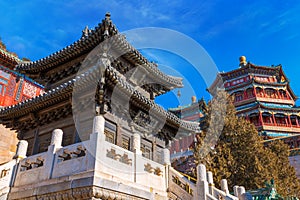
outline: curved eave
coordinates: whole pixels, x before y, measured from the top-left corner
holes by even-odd
[[[30,75],[30,73],[37,73],[48,69],[54,66],[56,66],[89,51],[97,46],[103,39],[103,33],[107,27],[110,35],[114,35],[118,33],[118,32],[114,24],[109,20],[103,20],[95,29],[90,31],[87,36],[83,36],[72,44],[46,57],[36,61],[27,63],[20,64],[16,68],[17,71]]]
[[[38,87],[42,89],[44,89],[44,86],[35,81],[30,78],[29,78],[26,76],[15,71],[5,67],[0,66],[0,70],[2,70],[6,72],[14,75],[20,77],[22,77],[26,80]]]
[[[253,86],[250,84],[258,84],[255,86],[261,86],[259,85],[267,86],[271,86],[269,87],[276,86],[288,86],[288,83],[286,82],[282,83],[278,83],[272,82],[274,83],[268,82],[264,82],[253,79],[251,79],[247,81],[242,83],[243,84],[239,84],[231,87],[227,87],[226,90],[229,91],[234,90],[240,88],[242,88],[248,85]]]
[[[126,93],[131,96],[131,95],[141,103],[151,108],[151,112],[154,112],[161,115],[166,116],[167,121],[170,123],[183,130],[192,132],[199,131],[199,124],[195,122],[191,122],[182,120],[172,113],[167,111],[152,100],[151,100],[146,97],[141,93],[138,91],[130,84],[118,76],[118,73],[114,68],[110,67],[112,68],[108,68],[109,77],[113,78],[115,80],[113,80],[120,89]]]
[[[287,83],[287,88],[290,92],[290,93],[295,101],[298,99],[298,95],[297,97],[291,88],[289,83],[288,85]]]
[[[279,111],[294,112],[300,112],[300,107],[293,107],[289,108],[285,107],[272,107],[264,105],[258,102],[255,103],[255,104],[249,107],[247,107],[243,109],[238,110],[237,108],[237,110],[238,114],[239,112],[243,113],[248,111],[255,110],[260,108],[265,109],[272,111],[276,111],[281,110]]]
[[[18,64],[22,62],[20,59],[10,53],[9,53],[5,51],[0,48],[0,64],[9,68],[12,69]]]
[[[174,88],[178,88],[183,87],[182,78],[173,76],[167,75],[158,69],[158,66],[154,63],[150,62],[136,49],[125,39],[125,36],[118,34],[112,39],[112,44],[117,51],[122,52],[122,57],[123,57],[130,62],[135,64],[135,66],[141,66],[147,70],[155,83],[160,83],[166,87],[170,90]]]
[[[46,92],[40,95],[11,106],[5,107],[0,110],[0,121],[6,120],[7,118],[11,119],[25,115],[29,113],[56,103],[62,101],[60,100],[65,99],[69,97],[73,87],[74,82],[73,81],[69,81],[69,82],[62,85],[56,88]]]
[[[158,69],[157,65],[148,61],[146,58],[125,39],[125,36],[118,34],[118,30],[111,20],[104,19],[95,29],[90,31],[88,35],[82,37],[78,40],[72,44],[46,57],[39,60],[33,62],[25,63],[21,64],[16,67],[16,70],[29,76],[29,77],[51,68],[59,65],[81,55],[90,51],[94,48],[104,40],[103,35],[108,28],[110,39],[112,45],[118,52],[126,52],[120,56],[124,57],[124,58],[137,66],[142,65],[149,73],[149,74],[153,79],[156,84],[157,81],[166,88],[166,91],[158,91],[157,94],[158,95],[162,94],[174,88],[178,88],[183,87],[182,79],[178,77],[168,76]]]
[[[300,107],[293,107],[289,108],[285,107],[273,107],[261,104],[262,103],[258,103],[258,107],[266,109],[274,110],[278,110],[293,111],[298,112],[300,111]]]
[[[216,78],[215,78],[213,83],[206,89],[211,95],[214,95],[215,92],[218,87],[220,87],[224,88],[223,78],[222,77],[222,73],[217,73]]]
[[[261,66],[255,65],[249,62],[246,65],[246,66],[236,69],[233,70],[228,72],[222,73],[219,74],[226,80],[232,79],[233,78],[238,76],[231,76],[234,74],[239,72],[243,74],[246,74],[250,72],[246,70],[253,69],[262,69],[266,70],[271,71],[281,70],[281,65],[277,66],[270,66],[272,67],[266,66]],[[241,75],[240,73],[239,76]]]
[[[17,104],[12,106],[6,107],[0,110],[0,121],[5,122],[5,120],[14,119],[15,117],[19,117],[35,111],[49,106],[66,99],[70,98],[75,84],[80,84],[76,86],[81,89],[81,85],[88,84],[92,82],[92,81],[98,73],[97,71],[87,71],[85,75],[78,76],[74,79],[68,82],[63,84],[58,87],[47,92],[41,95]],[[175,115],[165,110],[154,102],[146,97],[138,91],[130,84],[124,80],[119,76],[117,71],[113,67],[109,67],[106,71],[106,77],[110,79],[118,87],[124,92],[131,96],[143,104],[151,107],[151,111],[166,116],[167,121],[174,126],[186,131],[194,132],[199,130],[199,124],[194,122],[190,122],[184,121],[180,119]]]

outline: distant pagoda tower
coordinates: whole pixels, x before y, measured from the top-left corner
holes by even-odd
[[[191,104],[180,106],[174,108],[170,108],[167,110],[174,114],[178,117],[183,120],[189,121],[196,122],[200,123],[204,118],[205,113],[204,112],[207,106],[205,101],[203,98],[197,101],[196,96],[192,96],[191,99]],[[190,150],[191,146],[193,146],[194,141],[196,136],[195,134],[191,134],[191,135],[183,137],[177,140],[172,141],[172,142],[170,150],[171,154],[181,153]]]
[[[264,136],[267,141],[277,139],[281,139],[290,145],[291,151],[292,153],[300,147],[300,108],[294,105],[297,98],[290,86],[290,82],[284,73],[281,65],[273,66],[259,66],[246,61],[246,57],[241,55],[239,68],[228,72],[219,73],[212,85],[208,89],[211,94],[215,94],[216,90],[223,87],[228,93],[234,97],[234,104],[236,108],[238,116],[244,117],[255,125],[260,135]],[[300,170],[297,174],[300,175]]]

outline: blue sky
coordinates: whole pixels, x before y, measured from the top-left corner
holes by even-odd
[[[72,43],[80,37],[82,29],[87,25],[92,28],[99,24],[107,11],[111,12],[113,22],[117,25],[118,31],[126,31],[134,28],[153,27],[167,28],[178,31],[194,39],[206,50],[220,71],[228,71],[238,67],[238,57],[244,55],[254,64],[263,65],[282,64],[285,72],[291,82],[291,86],[296,94],[300,96],[299,78],[300,48],[300,1],[252,1],[235,1],[231,0],[223,1],[214,0],[202,1],[188,1],[184,0],[174,1],[161,0],[145,1],[121,1],[113,0],[107,1],[93,0],[87,1],[81,0],[65,1],[46,0],[42,1],[37,0],[23,1],[11,0],[9,1],[0,1],[1,22],[0,27],[0,36],[9,50],[15,52],[21,57],[25,57],[36,60],[46,56]],[[158,103],[173,107],[179,104],[186,104],[190,102],[190,96],[194,93],[200,98],[210,99],[209,94],[205,90],[207,86],[201,78],[193,78],[193,73],[189,72],[180,72],[188,82],[195,92],[190,92],[185,88],[181,89],[182,96],[177,100],[175,95],[178,90],[164,98],[160,98]],[[152,60],[162,65],[162,69],[168,73],[169,66],[174,66],[175,69],[187,69],[190,64],[185,60],[167,52],[151,50],[144,50],[143,53]]]

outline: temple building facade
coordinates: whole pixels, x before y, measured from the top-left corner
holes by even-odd
[[[15,66],[24,62],[24,61],[20,59],[14,54],[6,50],[5,46],[0,40],[0,108],[7,106],[11,106],[25,100],[41,94],[43,91],[43,86],[21,74],[13,70]],[[0,146],[0,164],[8,161],[12,158],[16,151],[16,146],[18,141],[15,132],[5,128],[0,124],[0,139],[1,137]]]
[[[157,65],[149,61],[121,35],[113,23],[108,12],[100,24],[93,29],[84,28],[81,38],[65,48],[37,61],[17,64],[15,68],[16,73],[21,74],[43,86],[45,91],[20,103],[0,109],[0,122],[8,128],[15,130],[20,141],[14,159],[0,166],[0,199],[120,199],[199,199],[204,200],[209,199],[216,200],[220,198],[234,200],[242,199],[245,194],[245,188],[236,185],[233,196],[229,192],[226,179],[221,181],[222,189],[214,188],[212,173],[207,172],[204,165],[197,166],[197,182],[191,182],[170,166],[170,142],[177,134],[186,135],[199,132],[199,123],[182,120],[172,113],[165,110],[154,102],[155,97],[175,88],[182,87],[182,78],[169,76],[159,70]]]
[[[239,68],[231,71],[218,74],[216,79],[212,85],[208,89],[211,94],[213,94],[219,89],[225,89],[234,99],[234,104],[237,111],[237,115],[243,117],[253,123],[260,134],[266,139],[266,143],[277,139],[281,139],[291,147],[291,163],[296,169],[297,176],[300,177],[300,161],[298,153],[297,153],[300,146],[300,108],[295,105],[297,98],[290,86],[290,82],[285,74],[281,65],[273,66],[259,66],[246,61],[246,59],[243,55],[240,59],[240,63]]]
[[[190,135],[182,137],[172,141],[170,148],[171,158],[171,163],[173,167],[184,175],[188,178],[195,181],[192,177],[196,177],[196,166],[194,158],[194,151],[195,143],[197,143],[197,139],[195,134],[190,134]],[[180,105],[174,108],[169,108],[168,110],[173,113],[180,118],[184,120],[196,122],[200,124],[203,119],[205,115],[206,103],[204,99],[197,100],[196,96],[192,96],[191,100],[192,100],[190,104],[186,105]]]

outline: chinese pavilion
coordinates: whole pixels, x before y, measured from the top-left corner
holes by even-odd
[[[197,166],[198,181],[194,183],[185,178],[170,166],[170,153],[168,149],[169,142],[178,134],[192,133],[199,130],[199,123],[183,121],[173,114],[154,103],[154,98],[174,88],[182,87],[182,79],[164,74],[159,70],[157,65],[150,62],[121,35],[107,13],[104,20],[94,29],[84,29],[82,36],[79,40],[57,52],[34,62],[17,64],[16,71],[27,76],[45,86],[45,93],[12,106],[3,108],[0,112],[0,121],[7,127],[17,131],[20,140],[14,160],[0,166],[0,198],[11,199],[109,199],[136,199],[140,200],[149,199],[212,199],[223,198],[237,200],[238,198],[229,194],[226,180],[222,180],[222,186],[221,191],[214,187],[212,173],[207,172],[204,165]],[[240,196],[244,194],[245,189],[241,187],[236,194]]]
[[[20,60],[16,55],[7,51],[5,46],[0,40],[0,108],[7,106],[11,106],[25,100],[41,94],[43,87],[37,83],[21,74],[13,71],[14,67],[24,61]],[[15,132],[4,128],[1,124],[0,126],[0,139],[1,137],[0,146],[0,164],[9,161],[12,157],[16,150],[17,140]]]
[[[204,99],[200,99],[198,102],[195,96],[193,96],[192,99],[192,103],[188,105],[180,106],[179,106],[175,108],[170,108],[167,110],[173,113],[178,117],[183,120],[189,121],[196,122],[200,123],[204,116],[204,114],[203,110],[206,105],[206,103]],[[170,149],[171,154],[175,154],[181,152],[188,151],[193,143],[195,139],[195,135],[188,135],[190,136],[183,137],[177,140],[172,141],[172,143]]]
[[[190,135],[182,137],[172,141],[170,149],[171,155],[171,159],[172,167],[181,172],[187,175],[195,177],[195,173],[196,165],[194,160],[193,151],[194,146],[197,139],[195,134],[190,134]],[[203,98],[197,101],[196,97],[192,95],[192,100],[191,104],[175,107],[177,108],[169,108],[168,110],[173,113],[180,118],[184,120],[197,122],[201,124],[201,122],[204,117],[204,111],[206,108],[206,103]],[[187,178],[194,179],[189,177]]]
[[[294,151],[300,147],[300,108],[295,105],[295,102],[297,98],[290,86],[288,79],[284,73],[281,65],[273,66],[259,66],[246,61],[246,59],[243,55],[240,59],[240,68],[224,73],[219,73],[216,79],[209,89],[209,92],[213,94],[219,88],[224,88],[234,99],[234,104],[237,111],[237,115],[244,117],[255,125],[260,135],[264,136],[267,140],[266,142],[276,139],[281,139],[291,146],[291,151]],[[296,166],[297,176],[300,177],[300,170]],[[298,164],[290,162],[294,166]]]

